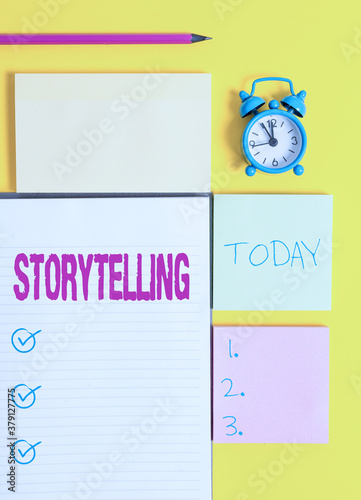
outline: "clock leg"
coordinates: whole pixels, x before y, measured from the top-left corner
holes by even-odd
[[[299,176],[303,174],[304,172],[304,167],[300,165],[296,165],[293,169],[295,175]]]
[[[254,176],[256,172],[256,168],[252,166],[247,166],[245,170],[246,175],[249,176]]]

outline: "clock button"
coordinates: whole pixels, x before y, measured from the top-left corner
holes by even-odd
[[[278,109],[280,105],[278,101],[274,99],[269,102],[269,108],[272,109]]]

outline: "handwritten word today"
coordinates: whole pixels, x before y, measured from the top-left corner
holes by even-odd
[[[285,265],[289,263],[291,267],[293,266],[295,261],[300,263],[303,269],[305,268],[304,261],[305,257],[311,255],[314,266],[317,266],[316,255],[321,240],[319,238],[316,244],[312,247],[301,240],[299,243],[297,240],[291,248],[281,240],[272,240],[268,245],[261,243],[256,245],[252,245],[248,242],[240,242],[225,244],[224,247],[233,247],[234,255],[234,264],[237,264],[237,260],[247,255],[249,263],[255,267],[265,264],[270,258],[270,262],[276,267]]]
[[[89,294],[89,282],[96,282],[98,300],[103,300],[105,295],[105,287],[110,300],[139,301],[150,301],[166,299],[171,301],[175,296],[178,300],[189,299],[190,289],[190,277],[188,273],[181,273],[185,268],[189,268],[189,257],[184,253],[174,254],[152,254],[145,256],[139,253],[133,257],[126,253],[122,254],[69,254],[58,255],[54,253],[47,256],[33,253],[28,257],[25,253],[21,253],[16,256],[14,264],[14,271],[21,285],[15,284],[13,288],[17,300],[23,301],[31,295],[34,300],[39,300],[41,294],[54,301],[60,297],[65,302],[71,295],[71,300],[76,301],[79,295],[87,302]],[[67,293],[70,285],[70,294]],[[132,280],[133,286],[129,285]]]

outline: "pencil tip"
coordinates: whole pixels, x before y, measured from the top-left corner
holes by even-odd
[[[194,43],[206,40],[210,40],[213,38],[209,37],[203,36],[202,35],[192,34],[191,37],[191,43]]]

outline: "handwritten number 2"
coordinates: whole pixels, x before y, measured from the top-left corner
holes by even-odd
[[[233,384],[232,380],[228,378],[226,378],[220,383],[226,382],[224,381],[229,381],[230,383],[230,387],[229,389],[224,396],[227,397],[237,396],[240,394],[230,394],[231,390],[232,390]]]
[[[226,433],[227,436],[232,436],[236,434],[237,434],[238,431],[234,424],[236,423],[236,418],[232,416],[226,416],[222,418],[225,419],[234,419],[232,420],[234,421],[225,427],[234,429],[234,432],[232,433]]]

